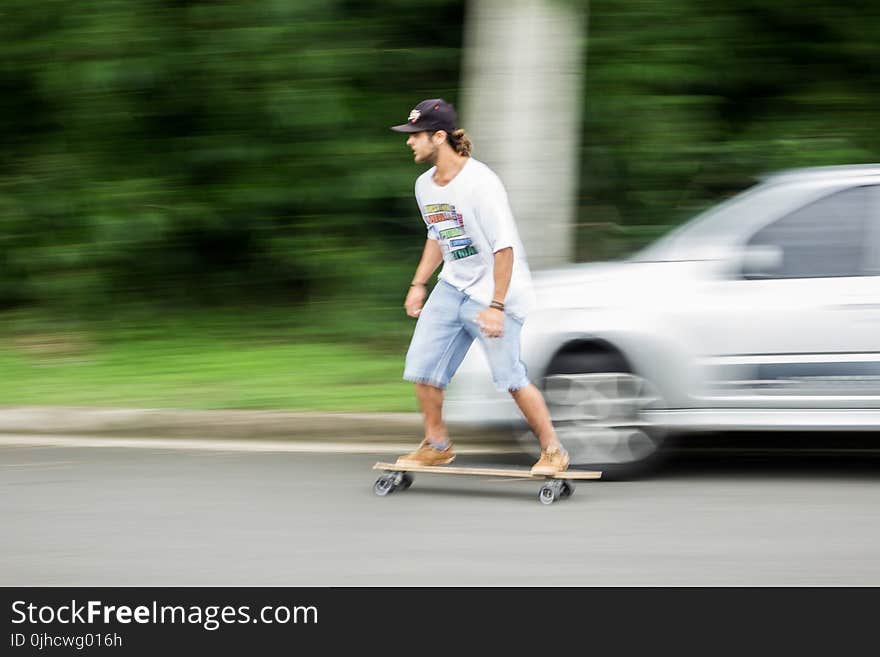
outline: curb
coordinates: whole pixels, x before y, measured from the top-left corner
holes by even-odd
[[[375,442],[361,441],[351,442],[288,440],[242,440],[226,439],[222,440],[191,438],[137,438],[109,436],[91,436],[26,434],[22,435],[0,434],[0,447],[18,447],[107,448],[197,451],[225,452],[270,453],[353,454],[386,454],[397,455],[412,448],[412,444],[406,445],[394,442]],[[521,454],[522,450],[509,444],[497,444],[485,443],[464,445],[456,443],[457,455],[476,455]]]
[[[421,415],[417,413],[341,413],[224,410],[214,411],[185,411],[161,409],[107,409],[64,407],[0,407],[0,434],[25,435],[30,434],[79,437],[83,436],[129,438],[302,441],[374,442],[412,444],[421,440],[423,433]],[[516,444],[504,431],[455,427],[454,432],[456,444]]]

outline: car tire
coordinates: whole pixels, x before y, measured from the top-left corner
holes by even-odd
[[[666,437],[665,431],[643,420],[642,410],[662,407],[662,399],[655,386],[634,372],[622,355],[612,351],[562,351],[550,361],[541,383],[541,388],[549,409],[557,435],[571,456],[571,467],[602,470],[604,479],[621,479],[642,476],[658,465],[662,457],[661,448]]]

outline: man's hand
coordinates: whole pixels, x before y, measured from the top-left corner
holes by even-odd
[[[496,337],[501,337],[503,333],[504,320],[505,316],[503,311],[491,307],[485,309],[478,314],[476,321],[484,335],[491,338]]]
[[[421,311],[426,295],[426,290],[424,285],[414,285],[410,287],[406,297],[404,305],[407,315],[414,318],[418,317]]]

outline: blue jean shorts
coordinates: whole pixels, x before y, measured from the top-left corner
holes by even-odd
[[[473,300],[453,286],[440,280],[429,296],[419,316],[407,355],[403,379],[408,381],[431,385],[444,390],[461,363],[475,339],[481,344],[489,363],[495,387],[500,391],[516,391],[529,385],[526,368],[520,359],[520,336],[523,322],[510,314],[505,315],[504,329],[501,337],[490,338],[483,335],[475,318],[486,306]]]

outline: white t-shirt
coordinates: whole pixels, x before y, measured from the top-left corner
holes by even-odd
[[[432,179],[437,167],[432,167],[418,178],[415,185],[415,195],[428,231],[428,238],[440,242],[444,263],[439,277],[473,299],[488,306],[494,292],[494,253],[509,246],[513,248],[514,261],[510,284],[504,301],[507,312],[523,320],[534,305],[534,291],[524,249],[520,240],[506,192],[500,179],[490,168],[473,157],[469,157],[457,175],[446,186],[439,186]]]

